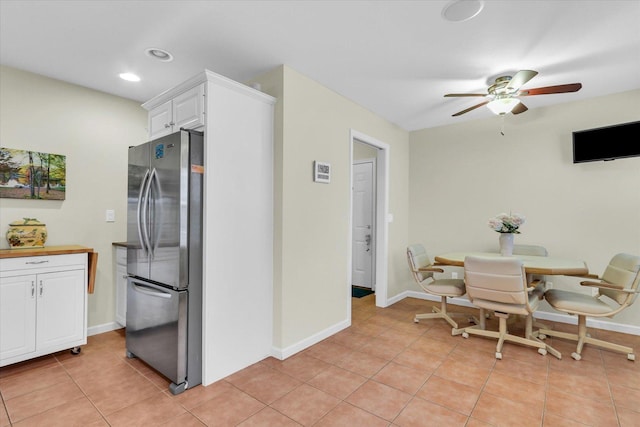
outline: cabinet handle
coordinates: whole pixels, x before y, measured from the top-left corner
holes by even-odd
[[[50,261],[46,260],[43,260],[39,261],[30,261],[24,263],[26,264],[40,264],[47,263]]]
[[[168,124],[171,126],[174,126],[175,124],[176,123],[172,121]]]
[[[40,282],[40,286],[39,293],[42,298],[43,292],[43,288],[42,279]]]
[[[170,128],[171,126],[171,124],[165,124],[164,127],[166,128]]]
[[[31,297],[33,298],[35,294],[35,283],[33,280],[31,283]]]

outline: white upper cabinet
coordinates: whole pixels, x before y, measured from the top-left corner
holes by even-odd
[[[177,131],[181,128],[190,129],[198,129],[204,125],[205,88],[204,84],[200,84],[155,107],[149,111],[148,121],[149,135],[149,139],[155,139],[172,133]]]

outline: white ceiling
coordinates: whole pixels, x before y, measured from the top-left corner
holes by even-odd
[[[544,95],[522,98],[529,109],[640,88],[640,0],[564,1],[485,0],[481,14],[466,22],[448,22],[440,15],[448,0],[414,1],[164,1],[0,0],[0,63],[142,102],[207,68],[242,83],[283,63],[409,131],[491,116],[491,112],[483,107],[456,118],[450,115],[480,102],[482,98],[443,98],[444,93],[459,92],[486,93],[486,88],[497,75],[511,74],[520,69],[533,69],[540,73],[522,89],[578,82],[584,87],[577,93]],[[148,47],[164,48],[174,55],[174,61],[165,64],[144,54]],[[117,75],[123,71],[135,72],[143,78],[139,83],[122,82]]]

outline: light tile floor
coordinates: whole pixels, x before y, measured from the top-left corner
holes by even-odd
[[[268,358],[207,387],[198,386],[174,397],[168,391],[168,381],[137,359],[126,359],[124,331],[120,330],[90,337],[81,354],[75,357],[66,351],[0,369],[0,426],[245,426],[503,426],[611,426],[640,427],[640,362],[629,362],[624,355],[586,346],[581,361],[572,360],[573,343],[549,338],[550,343],[563,353],[563,359],[539,355],[534,349],[506,343],[501,361],[494,358],[495,340],[472,336],[468,339],[450,335],[450,328],[441,320],[412,321],[415,313],[428,312],[435,303],[407,298],[386,309],[375,308],[372,296],[353,300],[352,326],[345,330],[284,361]],[[593,334],[640,348],[640,337],[593,330]],[[574,326],[550,323],[553,328],[572,330]],[[472,308],[453,307],[473,314]],[[519,327],[518,322],[509,327],[515,333]]]

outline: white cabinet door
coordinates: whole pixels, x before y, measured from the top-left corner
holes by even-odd
[[[201,84],[176,96],[176,97],[160,105],[149,112],[149,138],[152,140],[169,134],[177,131],[182,128],[189,129],[195,129],[204,126],[204,84]]]
[[[172,131],[172,122],[173,118],[172,103],[173,102],[169,101],[155,108],[149,112],[148,122],[149,130],[149,135],[150,139],[155,139],[162,136],[170,134]]]
[[[118,264],[116,268],[116,310],[115,317],[117,322],[123,326],[126,326],[126,312],[127,302],[126,298],[127,296],[126,292],[127,282],[127,269],[126,265],[122,265]]]
[[[0,360],[33,352],[35,351],[36,341],[36,275],[23,275],[21,276],[7,277],[0,279]]]
[[[173,119],[174,127],[173,132],[177,131],[181,128],[190,129],[195,129],[204,125],[203,115],[204,109],[204,85],[202,84],[177,96],[173,100]]]
[[[85,324],[85,293],[86,287],[84,270],[73,270],[51,273],[37,274],[37,322],[36,345],[39,350],[83,339]]]

